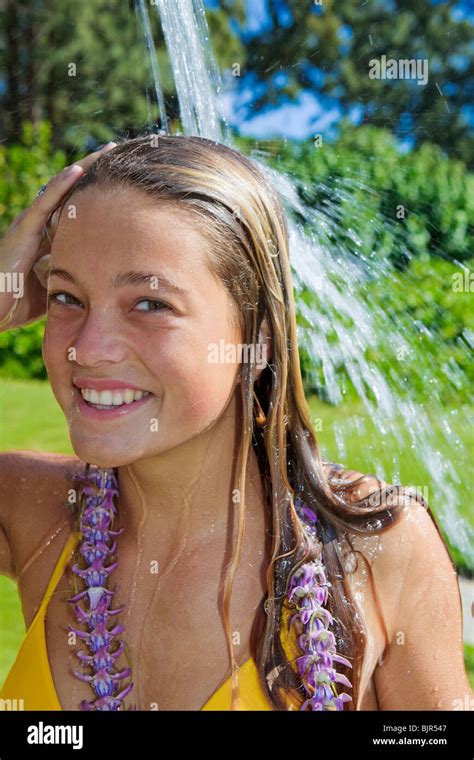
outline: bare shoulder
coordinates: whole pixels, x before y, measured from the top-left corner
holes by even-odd
[[[364,502],[372,519],[372,529],[364,534],[353,531],[348,531],[352,545],[365,556],[370,565],[388,633],[392,635],[397,629],[400,606],[410,594],[414,598],[430,592],[430,586],[434,589],[436,578],[439,587],[448,585],[456,603],[457,599],[456,571],[434,515],[428,503],[415,491],[402,485],[393,485],[372,474],[367,474],[326,463],[328,477],[335,492],[344,493],[347,502],[360,505]],[[370,535],[377,550],[365,551]]]
[[[450,611],[454,616],[459,605],[459,594],[456,570],[435,518],[429,506],[422,504],[414,499],[409,499],[401,510],[399,517],[389,529],[382,532],[379,537],[380,549],[373,563],[372,570],[386,608],[386,619],[392,640],[398,629],[402,609],[421,612],[420,603],[426,608],[427,600],[432,599],[434,604],[443,600],[444,612]]]
[[[54,531],[58,529],[57,537],[69,533],[72,526],[72,513],[68,506],[68,491],[74,487],[73,477],[83,471],[84,464],[74,456],[20,450],[0,453],[0,574],[4,574],[16,581],[20,578],[27,562],[47,538],[51,538],[51,546],[66,542],[56,538]]]
[[[373,572],[389,634],[389,645],[374,675],[379,704],[383,710],[438,710],[469,709],[471,694],[463,660],[462,605],[456,569],[430,509],[412,500],[406,506],[399,521],[381,536],[381,550],[373,564]],[[440,690],[440,672],[443,676]]]
[[[386,647],[378,659],[373,675],[380,710],[439,710],[468,709],[472,698],[463,659],[462,607],[456,569],[430,505],[415,492],[401,485],[391,485],[374,476],[340,468],[333,475],[332,487],[337,491],[339,486],[346,490],[349,503],[364,500],[373,521],[373,541],[377,550],[366,552],[367,537],[352,531],[350,537],[354,546],[368,559],[378,608],[383,618],[387,636]],[[382,528],[379,522],[383,514],[386,518]],[[443,676],[440,689],[440,672]]]

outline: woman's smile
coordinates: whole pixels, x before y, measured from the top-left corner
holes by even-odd
[[[104,378],[99,379],[85,378],[74,378],[73,383],[77,400],[77,407],[82,414],[91,419],[109,419],[129,413],[140,408],[155,395],[151,392],[129,382]]]

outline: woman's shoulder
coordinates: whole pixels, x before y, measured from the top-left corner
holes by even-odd
[[[77,457],[58,454],[20,450],[0,452],[0,530],[4,543],[0,570],[16,581],[23,575],[27,564],[37,551],[48,541],[48,554],[59,552],[73,529],[73,515],[70,505],[71,490],[75,487],[74,476],[83,473],[84,465]],[[7,557],[8,550],[11,556]]]
[[[427,490],[403,484],[392,484],[375,475],[348,469],[342,465],[325,462],[325,468],[327,477],[335,493],[343,494],[344,501],[360,510],[367,518],[367,530],[348,530],[347,534],[355,551],[364,556],[365,565],[369,564],[376,594],[381,607],[390,641],[400,626],[400,610],[410,605],[413,612],[419,604],[427,608],[442,596],[444,603],[456,611],[459,605],[455,566],[427,496]]]
[[[351,516],[366,518],[367,526],[363,520],[357,520],[360,530],[350,531],[352,537],[364,540],[366,535],[376,535],[379,545],[379,565],[392,558],[396,561],[411,554],[422,543],[428,542],[446,551],[439,527],[426,496],[427,489],[422,489],[405,484],[392,484],[377,475],[353,470],[339,463],[323,462],[326,476],[333,492],[342,498],[346,505],[356,507],[347,513]]]

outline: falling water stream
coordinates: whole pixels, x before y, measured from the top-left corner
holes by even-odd
[[[335,243],[332,233],[340,223],[337,216],[308,206],[300,199],[296,178],[274,171],[266,161],[265,152],[259,149],[251,152],[251,158],[262,167],[281,197],[289,219],[291,260],[296,297],[303,288],[316,295],[318,307],[309,307],[304,299],[297,298],[298,319],[305,325],[299,328],[300,341],[317,365],[322,367],[324,382],[323,395],[332,404],[341,404],[346,392],[343,376],[337,370],[343,366],[366,410],[363,416],[353,415],[334,425],[339,461],[347,465],[345,443],[350,437],[361,440],[371,464],[371,471],[391,483],[400,483],[400,462],[415,462],[420,475],[418,484],[408,484],[418,490],[431,484],[427,500],[433,506],[449,542],[459,550],[470,567],[474,567],[474,544],[472,528],[459,513],[459,497],[472,471],[472,454],[457,436],[454,423],[465,413],[463,409],[445,410],[437,391],[437,381],[428,361],[423,369],[424,382],[433,388],[429,410],[412,399],[403,385],[403,371],[393,373],[389,382],[374,362],[366,359],[367,348],[377,345],[382,338],[399,351],[420,353],[418,342],[420,330],[433,341],[438,340],[422,325],[407,325],[398,316],[368,302],[366,287],[369,278],[390,277],[393,273],[389,262],[371,261],[351,254],[360,244],[355,233],[349,232],[347,248]],[[223,93],[222,79],[213,55],[202,0],[156,0],[153,5],[164,35],[179,102],[181,124],[185,134],[209,138],[233,147],[230,129],[222,111]],[[136,0],[136,8],[147,49],[162,131],[168,132],[168,123],[147,7],[143,0]],[[341,199],[362,183],[358,180],[348,179],[331,188],[333,197]],[[458,366],[454,365],[445,372],[454,384],[467,382]],[[452,453],[448,460],[438,449],[439,438],[433,420],[441,427],[446,446]],[[373,432],[371,442],[367,443],[367,422]],[[384,450],[395,452],[387,459]]]

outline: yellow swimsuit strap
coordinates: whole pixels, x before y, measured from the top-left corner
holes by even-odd
[[[41,611],[45,610],[51,597],[54,593],[57,586],[63,574],[64,570],[76,547],[79,537],[79,533],[73,532],[69,537],[56,564],[43,597],[37,614]]]

